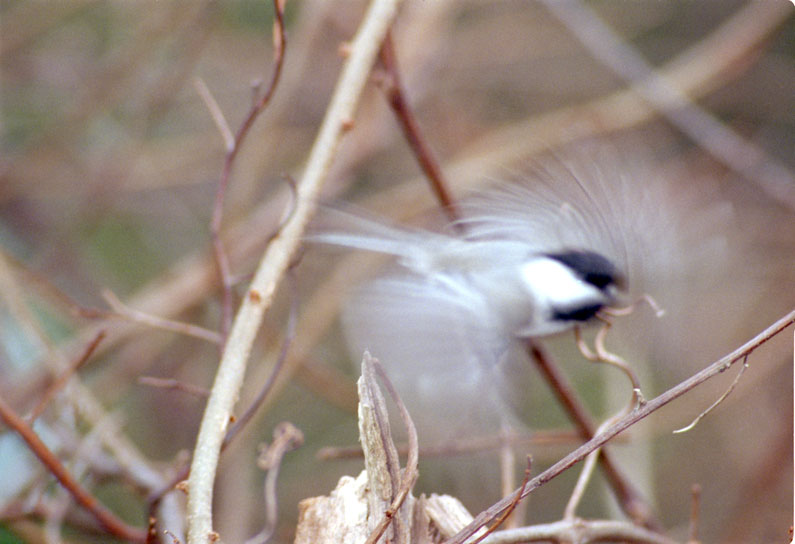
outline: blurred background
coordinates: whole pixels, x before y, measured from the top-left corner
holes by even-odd
[[[263,1],[141,2],[77,0],[61,2],[0,1],[0,395],[23,415],[33,409],[52,382],[102,331],[105,335],[74,383],[50,403],[35,428],[100,499],[134,526],[145,525],[146,497],[187,461],[219,357],[218,344],[153,326],[108,303],[107,289],[128,309],[218,331],[221,305],[209,230],[213,200],[224,159],[224,142],[197,87],[205,84],[234,132],[252,104],[253,88],[269,80],[273,65],[272,4]],[[646,396],[654,397],[749,339],[794,307],[795,147],[795,19],[789,1],[587,2],[601,20],[718,121],[761,151],[745,177],[724,165],[627,89],[633,85],[604,66],[540,1],[409,1],[403,4],[392,36],[407,98],[457,198],[484,185],[499,167],[519,164],[540,152],[594,137],[647,142],[655,161],[670,175],[673,194],[688,192],[690,207],[675,210],[692,230],[682,241],[713,237],[723,250],[703,255],[700,243],[651,290],[668,312],[663,320],[642,309],[618,325],[611,349],[637,363]],[[336,316],[348,288],[377,272],[375,260],[309,246],[284,282],[255,345],[238,411],[249,405],[287,344],[287,356],[276,386],[254,419],[223,455],[216,487],[215,527],[227,542],[244,541],[264,525],[263,471],[256,467],[257,450],[282,420],[301,428],[306,443],[283,460],[278,485],[279,520],[273,542],[292,542],[300,499],[330,493],[341,476],[359,474],[361,459],[320,460],[321,448],[357,445],[355,382],[360,358],[347,352]],[[730,397],[689,433],[672,436],[727,390],[738,370],[713,380],[635,426],[613,448],[672,538],[686,539],[692,484],[701,485],[700,536],[706,542],[783,542],[792,521],[792,330],[787,331],[750,355],[749,368]],[[339,50],[358,28],[364,1],[287,0],[287,46],[282,77],[273,100],[257,121],[235,163],[226,199],[222,229],[239,295],[290,203],[289,176],[298,180],[344,59]],[[438,206],[377,83],[376,72],[335,161],[323,199],[351,202],[397,222],[432,216]],[[4,428],[0,437],[1,542],[108,541],[86,528],[86,520],[16,438]],[[429,456],[421,460],[418,493],[454,493],[475,514],[501,497],[499,452],[485,448],[473,454]],[[567,418],[530,367],[521,407],[527,426],[559,438],[517,445],[516,475],[522,475],[525,453],[533,453],[535,475],[576,446]],[[623,376],[582,362],[568,334],[546,343],[597,420],[618,411],[627,395]],[[522,503],[526,524],[559,520],[577,474],[570,470]],[[585,517],[620,516],[599,475],[578,512]],[[287,334],[289,318],[296,319],[295,335]],[[772,163],[784,174],[768,176]]]

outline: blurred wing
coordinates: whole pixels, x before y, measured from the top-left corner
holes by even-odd
[[[375,252],[396,256],[401,264],[415,270],[427,270],[438,254],[457,241],[445,235],[406,226],[389,224],[372,217],[363,210],[350,208],[345,210],[328,206],[323,208],[310,233],[305,236],[306,241]]]
[[[496,363],[507,348],[511,337],[501,330],[486,301],[459,288],[453,282],[445,283],[423,276],[407,274],[379,279],[359,290],[348,305],[342,318],[351,347],[360,352],[366,349],[384,364],[425,441],[460,435],[461,431],[492,426],[495,432],[506,413],[496,387],[492,387]]]
[[[607,257],[626,275],[635,294],[652,290],[656,279],[685,275],[694,258],[707,262],[725,250],[724,228],[730,221],[731,207],[703,186],[687,185],[672,171],[662,171],[648,150],[638,145],[624,145],[621,151],[614,145],[591,141],[537,160],[519,171],[513,171],[497,186],[464,202],[462,208],[466,217],[461,221],[470,239],[504,239],[522,241],[534,250],[543,252],[569,248],[589,249]]]

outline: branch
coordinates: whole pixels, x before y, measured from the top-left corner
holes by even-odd
[[[274,66],[268,88],[252,106],[231,143],[229,139],[229,130],[219,108],[211,106],[215,103],[209,92],[201,93],[227,145],[226,155],[220,179],[217,186],[210,227],[212,236],[214,254],[222,284],[222,312],[221,335],[226,340],[232,321],[232,291],[233,281],[228,257],[224,250],[220,234],[225,196],[232,168],[244,141],[255,121],[271,100],[279,81],[282,70],[286,40],[284,28],[284,4],[286,0],[273,0],[275,16],[273,32],[274,44]]]
[[[280,352],[267,379],[249,406],[227,431],[221,446],[221,451],[224,451],[240,432],[253,418],[256,413],[264,404],[273,388],[286,360],[291,343],[295,336],[295,330],[297,318],[297,295],[293,292],[293,298],[288,319],[287,328]],[[154,516],[156,508],[163,496],[188,477],[190,468],[188,464],[184,464],[162,488],[150,494],[147,500],[150,504],[149,510],[150,516]],[[206,398],[210,393],[206,390],[200,390],[194,386],[189,386],[176,381],[174,385],[188,393],[195,394]],[[149,377],[147,385],[154,385]],[[143,382],[145,378],[139,378],[139,382]]]
[[[678,544],[673,540],[659,534],[625,521],[616,521],[576,519],[505,530],[493,534],[483,540],[481,544],[509,544],[540,541],[567,542],[575,542],[579,543],[612,541],[629,542],[644,544]]]
[[[542,348],[538,343],[528,342],[526,348],[539,371],[546,380],[556,398],[574,424],[580,436],[585,440],[591,440],[594,436],[595,426],[583,405],[579,401],[573,389],[550,356]],[[621,508],[632,520],[651,529],[657,529],[661,526],[654,517],[652,510],[641,494],[634,487],[629,479],[622,473],[609,450],[604,449],[598,459],[610,486],[615,494]]]
[[[100,343],[106,336],[106,330],[100,330],[94,338],[86,347],[83,353],[61,373],[44,394],[38,403],[27,417],[27,421],[30,425],[41,415],[58,392],[62,390],[69,382],[70,378],[88,361]]]
[[[379,55],[380,61],[386,73],[386,77],[382,87],[390,106],[399,122],[404,135],[429,183],[434,194],[451,221],[455,221],[458,217],[457,208],[449,190],[449,186],[440,167],[438,162],[421,132],[419,125],[405,95],[394,49],[391,33],[387,33]]]
[[[184,323],[148,314],[134,309],[124,305],[121,301],[113,292],[108,289],[103,289],[102,296],[109,305],[115,314],[136,323],[139,323],[151,327],[197,338],[216,344],[221,344],[222,338],[220,334],[214,331],[195,325],[188,323]]]
[[[351,52],[344,67],[310,155],[302,178],[298,186],[294,212],[279,234],[268,246],[235,319],[226,344],[200,427],[188,481],[188,544],[209,544],[212,534],[212,505],[213,487],[222,441],[243,380],[250,350],[266,309],[270,307],[276,288],[300,242],[304,229],[315,210],[317,194],[331,164],[342,135],[350,128],[355,108],[385,34],[396,14],[398,0],[374,0],[368,10],[351,46]]]
[[[44,443],[33,430],[4,400],[0,397],[0,418],[20,436],[27,444],[30,449],[80,505],[90,513],[108,533],[121,539],[139,542],[144,542],[146,538],[146,531],[128,525],[100,503],[97,499],[77,482],[56,456]]]
[[[795,310],[793,310],[733,352],[714,362],[688,379],[682,382],[623,417],[607,429],[563,458],[531,481],[521,495],[526,496],[586,457],[590,453],[603,445],[620,433],[637,422],[716,375],[723,372],[795,322]],[[498,502],[488,509],[482,512],[462,531],[449,541],[445,544],[462,544],[490,519],[510,506],[512,499],[509,497]]]

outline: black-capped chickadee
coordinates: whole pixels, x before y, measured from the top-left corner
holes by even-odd
[[[461,218],[442,232],[386,224],[363,215],[334,209],[322,213],[331,225],[309,237],[313,241],[396,256],[396,270],[356,290],[343,314],[346,332],[357,355],[365,348],[385,364],[403,396],[420,398],[420,408],[409,398],[409,409],[433,412],[437,421],[464,417],[460,407],[467,403],[500,404],[490,371],[524,339],[554,335],[590,320],[603,308],[616,305],[628,294],[628,277],[635,274],[646,279],[678,265],[674,255],[681,243],[682,214],[690,211],[683,191],[673,190],[646,164],[619,159],[613,148],[594,144],[575,151],[549,157],[522,171],[510,173],[491,189],[460,202]]]
[[[391,312],[414,320],[429,309],[418,294],[428,294],[427,303],[446,306],[464,328],[486,327],[505,339],[542,337],[560,332],[591,319],[604,307],[615,303],[620,289],[626,286],[625,276],[610,259],[599,253],[583,247],[563,247],[548,251],[539,251],[520,240],[500,239],[482,239],[464,234],[460,237],[388,226],[359,216],[349,216],[349,221],[358,232],[330,232],[313,236],[313,240],[329,244],[394,255],[404,269],[402,274],[378,281],[369,287],[372,293],[379,293],[392,308]],[[371,305],[373,312],[384,311],[384,305]]]

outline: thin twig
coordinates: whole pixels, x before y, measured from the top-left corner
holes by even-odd
[[[527,465],[524,473],[524,477],[518,491],[515,492],[515,496],[509,507],[502,513],[486,531],[475,540],[472,544],[478,544],[483,541],[486,537],[494,532],[514,511],[521,500],[523,492],[529,481],[532,467],[532,457],[528,455],[527,458]]]
[[[699,528],[700,509],[701,487],[699,484],[694,484],[691,488],[691,507],[689,531],[688,544],[698,544],[699,540],[698,538]]]
[[[589,454],[629,427],[718,374],[723,372],[795,322],[795,310],[793,310],[737,349],[709,365],[689,378],[681,382],[620,419],[604,431],[563,458],[531,481],[521,495],[526,496],[583,459]],[[509,507],[511,500],[503,499],[481,513],[463,530],[445,544],[462,544],[497,513]]]
[[[421,131],[413,111],[406,98],[398,66],[391,33],[388,32],[382,45],[379,56],[380,61],[386,73],[381,86],[385,94],[390,106],[399,122],[404,135],[431,187],[434,194],[451,221],[455,221],[459,216],[455,202],[449,190],[449,185],[437,160]]]
[[[235,140],[228,123],[220,107],[207,86],[201,78],[195,77],[193,81],[194,87],[205,104],[224,142],[226,151],[229,152],[235,147]]]
[[[128,525],[100,503],[96,498],[76,481],[53,452],[44,443],[33,430],[4,400],[0,397],[0,418],[24,440],[33,454],[40,460],[77,502],[95,518],[103,528],[116,537],[136,542],[144,542],[146,538],[146,531]]]
[[[736,387],[745,371],[748,367],[747,356],[746,356],[741,367],[739,372],[729,387],[716,401],[700,414],[688,425],[682,428],[673,431],[674,434],[678,434],[690,431],[708,414],[726,399]]]
[[[678,544],[677,542],[663,535],[625,521],[574,519],[505,530],[494,533],[484,540],[481,544],[518,544],[528,542],[575,542],[579,543],[590,542],[631,542],[641,544]]]
[[[602,449],[596,449],[587,456],[582,469],[575,486],[564,510],[563,517],[564,520],[574,520],[576,517],[576,510],[581,501],[588,484],[591,479]]]
[[[263,544],[269,541],[275,531],[278,519],[278,504],[276,488],[280,466],[283,458],[286,453],[300,447],[303,443],[304,437],[300,430],[289,422],[282,422],[275,428],[273,433],[274,441],[268,446],[262,448],[257,464],[260,469],[267,471],[264,484],[265,515],[266,521],[262,531],[246,541],[246,544]]]
[[[100,343],[106,337],[106,332],[104,329],[99,331],[94,338],[86,347],[85,351],[71,364],[66,368],[45,392],[39,402],[25,419],[30,425],[42,414],[56,394],[64,388],[72,376],[88,361]]]
[[[298,317],[298,297],[295,278],[292,273],[292,269],[288,269],[287,278],[291,293],[291,301],[285,333],[279,354],[267,379],[256,396],[251,402],[249,406],[229,429],[222,444],[222,448],[227,447],[235,437],[250,421],[262,406],[272,390],[280,374],[289,353],[289,349],[295,337]]]
[[[631,368],[621,357],[608,351],[604,344],[607,333],[612,325],[608,320],[603,319],[603,324],[598,331],[594,343],[594,350],[591,351],[584,339],[581,330],[579,326],[574,328],[574,332],[576,340],[576,344],[581,353],[588,361],[607,364],[619,369],[626,375],[632,386],[632,396],[630,404],[634,405],[636,404],[641,405],[646,402],[641,391],[639,381],[635,373]]]
[[[398,0],[373,0],[351,45],[351,53],[346,62],[310,155],[301,181],[298,185],[294,212],[278,236],[271,241],[260,263],[230,331],[200,426],[188,481],[188,544],[209,544],[212,535],[212,506],[213,488],[220,450],[228,423],[243,380],[251,347],[266,309],[270,307],[276,288],[299,244],[305,228],[316,207],[316,196],[330,166],[342,135],[349,130],[359,96],[366,82],[381,42],[397,11]]]
[[[225,252],[220,234],[226,192],[234,163],[245,139],[257,118],[269,103],[278,85],[282,69],[286,44],[286,36],[284,26],[284,4],[286,0],[273,0],[275,17],[273,29],[274,47],[274,63],[270,82],[264,93],[253,104],[230,145],[223,130],[222,135],[227,143],[227,150],[220,178],[216,190],[210,227],[212,237],[214,254],[222,284],[222,308],[221,337],[226,339],[230,330],[233,315],[232,276],[228,256]]]
[[[537,343],[529,342],[527,347],[532,359],[575,426],[581,437],[585,440],[591,440],[595,435],[595,425],[591,420],[588,413],[578,399],[574,390],[560,371],[550,355],[545,352]],[[639,491],[635,489],[630,480],[622,473],[609,450],[603,449],[598,459],[622,510],[634,521],[651,529],[661,529],[660,523],[655,519],[652,510]]]
[[[588,455],[583,465],[583,468],[564,511],[563,520],[572,520],[576,519],[576,510],[592,477],[597,462],[604,448],[597,448]],[[629,413],[635,408],[635,404],[630,404],[617,414],[604,421],[596,431],[597,436],[617,421]]]
[[[209,391],[205,388],[201,387],[174,379],[153,377],[154,376],[141,376],[136,380],[140,384],[162,389],[168,389],[182,392],[200,398],[205,398],[209,395]]]
[[[107,289],[103,289],[102,296],[116,314],[132,321],[156,328],[201,339],[216,344],[220,344],[222,339],[220,334],[202,327],[188,323],[184,323],[147,314],[124,305],[116,296],[113,292]]]

